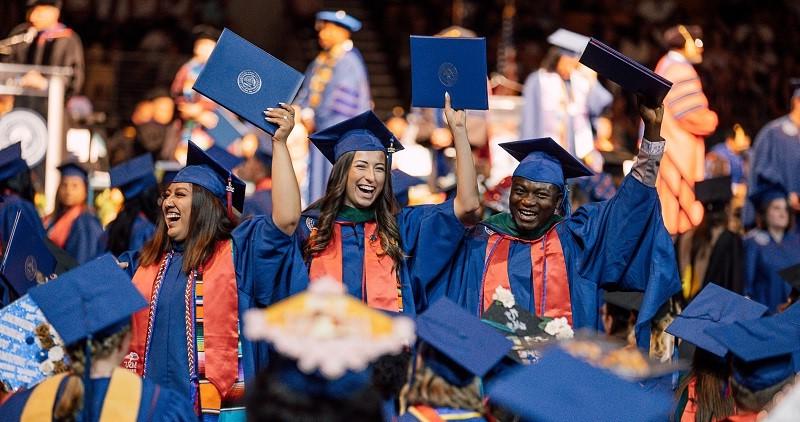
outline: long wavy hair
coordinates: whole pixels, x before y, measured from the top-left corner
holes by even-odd
[[[189,220],[189,233],[184,242],[183,272],[187,273],[202,266],[213,254],[217,242],[228,240],[237,222],[229,218],[225,209],[219,199],[206,189],[196,184],[192,184],[192,195],[191,214]],[[142,266],[158,264],[164,255],[173,248],[173,241],[167,234],[167,227],[163,215],[158,220],[156,231],[152,239],[143,246],[140,259]]]
[[[75,421],[84,404],[84,393],[83,374],[92,368],[85,368],[85,352],[87,339],[66,347],[70,362],[70,373],[62,394],[54,410],[54,420],[61,421]],[[126,325],[123,329],[113,334],[100,338],[91,339],[91,355],[93,361],[111,356],[119,348],[130,329],[130,325]]]
[[[454,386],[438,375],[425,364],[423,359],[422,364],[413,374],[409,374],[410,382],[404,386],[400,394],[400,407],[404,410],[411,406],[420,405],[435,407],[445,407],[453,409],[470,410],[486,415],[487,410],[482,401],[479,388],[479,381],[476,377],[473,382],[463,387]],[[424,355],[424,348],[431,347],[423,344],[420,349],[419,353]],[[411,365],[417,365],[416,361]]]
[[[691,370],[681,383],[676,392],[676,397],[680,398],[687,389],[692,380],[695,380],[695,387],[697,412],[695,418],[696,422],[708,422],[723,419],[733,414],[735,410],[734,400],[732,396],[724,393],[730,370],[726,361],[698,347],[694,354]]]
[[[161,213],[159,207],[159,192],[158,187],[154,185],[130,199],[126,198],[122,209],[117,216],[115,220],[110,223],[107,229],[108,233],[108,244],[107,249],[115,255],[118,255],[128,250],[130,245],[130,237],[133,224],[138,215],[142,214],[149,221],[154,224],[157,224]]]
[[[304,259],[308,262],[316,255],[324,251],[330,242],[333,235],[333,230],[336,217],[343,208],[345,203],[348,174],[356,152],[347,152],[340,157],[334,165],[327,186],[325,195],[320,199],[309,206],[307,210],[319,208],[320,214],[315,230],[303,246]],[[378,233],[384,253],[393,259],[395,272],[399,272],[400,264],[405,258],[401,245],[399,231],[395,216],[400,208],[393,193],[390,173],[387,169],[382,191],[371,207],[375,210]]]

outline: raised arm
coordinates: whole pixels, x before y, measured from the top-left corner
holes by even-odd
[[[663,118],[664,109],[663,104],[655,108],[649,108],[640,96],[638,100],[640,116],[644,122],[644,133],[642,142],[632,172],[633,177],[647,186],[654,187],[658,173],[661,158],[664,152],[665,141],[661,136],[661,125]]]
[[[269,108],[264,112],[266,121],[275,124],[278,128],[272,138],[273,149],[272,154],[272,199],[273,205],[272,218],[275,225],[284,233],[288,235],[293,234],[300,218],[301,207],[300,192],[292,164],[291,158],[286,144],[289,134],[294,127],[295,117],[295,112],[291,105],[282,103],[276,108]]]
[[[454,211],[457,218],[465,225],[474,225],[480,220],[480,205],[476,172],[466,128],[466,110],[452,110],[450,96],[446,92],[445,97],[445,115],[452,134],[456,153],[456,164],[457,192],[454,202]]]

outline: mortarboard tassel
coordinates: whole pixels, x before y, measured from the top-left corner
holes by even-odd
[[[234,189],[232,182],[232,177],[229,171],[226,189],[226,196],[227,214],[229,219],[233,222],[232,200],[232,196]]]
[[[396,152],[396,148],[394,146],[394,139],[392,138],[389,145],[386,149],[387,153],[387,171],[391,171],[392,165],[392,155]]]

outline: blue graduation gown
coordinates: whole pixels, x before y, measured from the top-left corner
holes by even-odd
[[[800,128],[791,121],[788,116],[783,116],[768,123],[757,135],[755,139],[750,162],[751,166],[749,185],[749,192],[755,192],[762,183],[769,182],[782,185],[789,192],[800,193],[800,166],[796,165],[800,162]],[[743,213],[743,221],[746,226],[751,226],[754,222],[755,215],[753,205],[749,202]]]
[[[271,189],[264,190],[257,190],[250,196],[245,199],[243,210],[243,217],[259,215],[271,215],[272,209]]]
[[[371,109],[371,97],[366,66],[360,53],[357,48],[353,48],[338,59],[332,70],[332,74],[321,95],[321,102],[314,109],[315,132],[321,130]],[[309,148],[308,190],[307,203],[311,203],[324,195],[332,165],[316,148]],[[305,79],[298,95],[297,103],[303,108],[310,107],[310,86],[319,65],[316,59],[310,65],[305,74]]]
[[[428,301],[425,292],[428,285],[438,278],[447,267],[458,248],[459,241],[465,233],[465,228],[455,215],[452,200],[440,204],[405,207],[396,216],[402,249],[407,257],[403,262],[400,269],[401,289],[404,313],[416,314],[427,308]],[[349,294],[363,300],[362,293],[364,242],[364,223],[342,226],[342,280]],[[302,215],[298,229],[298,249],[302,252],[302,246],[309,237],[312,229],[317,224],[318,210],[308,210]]]
[[[143,380],[141,391],[141,401],[137,404],[127,402],[123,405],[129,406],[131,412],[138,412],[136,420],[141,422],[154,421],[197,421],[190,402],[173,391],[159,386],[147,380]],[[0,407],[0,420],[8,422],[19,420],[33,390],[24,390],[14,394]],[[93,418],[91,422],[99,420],[111,378],[91,379],[92,387],[92,395],[90,400],[84,402],[84,407],[87,402],[91,405]],[[67,377],[60,384],[55,403],[59,400],[65,388]],[[79,411],[77,421],[86,422],[83,413]]]
[[[649,323],[661,305],[681,289],[673,244],[663,224],[659,200],[655,188],[649,187],[628,175],[615,196],[609,201],[587,204],[549,230],[555,231],[561,243],[568,279],[559,282],[568,282],[574,328],[601,328],[598,313],[601,301],[600,287],[645,292],[636,326],[637,340],[640,347],[647,348],[649,343]],[[469,231],[459,253],[445,277],[430,290],[431,301],[444,294],[475,314],[481,314],[480,301],[488,240],[492,231],[503,231],[499,228],[482,223]],[[510,244],[508,261],[509,283],[517,303],[534,313],[542,300],[531,293],[532,280],[531,243],[515,240]]]
[[[776,312],[778,306],[786,301],[791,291],[791,286],[782,278],[778,275],[779,271],[792,265],[800,263],[800,234],[791,231],[786,233],[780,243],[776,242],[765,230],[753,229],[744,238],[745,260],[745,295],[758,302],[768,306],[771,312]]]
[[[235,268],[237,276],[240,332],[243,333],[241,316],[246,310],[256,307],[265,307],[305,288],[302,283],[289,285],[294,278],[307,278],[304,266],[293,264],[303,260],[293,255],[296,251],[293,236],[287,236],[274,225],[270,216],[257,216],[239,224],[232,234]],[[174,390],[184,397],[190,397],[191,387],[186,345],[186,326],[184,316],[184,293],[188,277],[181,269],[183,262],[183,250],[177,246],[172,260],[164,275],[152,334],[150,355],[147,361],[147,379]],[[245,382],[251,380],[258,371],[267,364],[268,350],[264,344],[250,342],[241,333],[239,338],[242,346],[242,366]],[[128,270],[132,277],[139,265],[139,251],[129,251],[120,256],[118,260],[130,263]]]
[[[2,244],[6,245],[15,221],[17,211],[22,211],[22,215],[35,230],[40,237],[44,238],[46,234],[40,218],[33,204],[17,195],[13,193],[2,196],[3,202],[0,202],[0,239],[2,239]]]
[[[82,264],[100,255],[104,250],[101,244],[101,239],[103,235],[103,228],[98,220],[92,212],[85,210],[77,217],[70,228],[69,234],[64,245],[63,249],[79,263],[77,264]],[[56,219],[48,227],[48,231],[56,223]]]

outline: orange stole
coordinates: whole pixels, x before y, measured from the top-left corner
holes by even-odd
[[[396,273],[393,268],[394,263],[392,259],[384,253],[377,231],[377,225],[374,221],[364,222],[365,247],[363,259],[362,284],[362,297],[369,307],[396,312],[402,312],[402,298],[399,292],[399,284]],[[314,256],[311,262],[309,278],[312,282],[322,277],[332,277],[340,282],[344,281],[342,267],[343,263],[342,240],[342,225],[354,226],[352,223],[342,222],[335,222],[330,242],[324,251]],[[312,229],[310,240],[312,242],[317,229]]]
[[[487,245],[484,278],[482,282],[482,312],[487,310],[491,306],[495,289],[499,286],[511,290],[508,274],[508,264],[511,241],[518,241],[530,244],[532,269],[532,293],[534,300],[534,311],[536,315],[554,318],[565,316],[572,325],[572,314],[569,285],[562,247],[554,225],[543,237],[532,241],[516,238],[502,233],[494,232],[490,235]]]
[[[205,353],[205,376],[217,389],[223,398],[228,394],[236,381],[238,373],[238,293],[231,241],[217,243],[213,254],[204,267],[202,275],[203,279],[203,295],[204,303],[213,305],[203,307],[203,315],[195,315],[203,318]],[[143,374],[146,356],[144,356],[148,330],[149,309],[146,308],[135,313],[132,319],[132,337],[130,352],[123,362],[123,367],[133,370],[139,375]],[[159,270],[159,264],[139,267],[133,278],[133,282],[144,297],[153,300],[153,286]]]
[[[80,205],[69,208],[53,225],[48,228],[47,233],[49,239],[59,247],[63,249],[66,242],[71,232],[71,229],[75,221],[82,213],[85,209],[85,205]],[[48,222],[53,217],[48,217]]]

